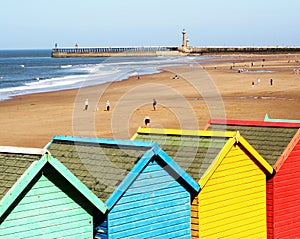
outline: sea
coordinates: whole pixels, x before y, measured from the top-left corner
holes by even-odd
[[[16,96],[35,93],[48,92],[69,89],[77,88],[115,81],[119,81],[127,78],[131,76],[137,76],[156,73],[160,72],[162,67],[186,64],[195,64],[197,59],[203,59],[203,57],[186,57],[188,56],[176,57],[173,56],[169,57],[165,56],[153,57],[108,57],[86,58],[51,58],[51,50],[38,50],[0,50],[0,101],[6,100]]]

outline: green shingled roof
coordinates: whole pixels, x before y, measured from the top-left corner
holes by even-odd
[[[294,136],[298,130],[298,128],[279,127],[259,126],[234,125],[214,124],[213,123],[209,126],[208,130],[219,130],[236,131],[240,131],[240,133],[257,151],[270,165],[274,166],[279,158]]]
[[[39,160],[42,156],[43,155],[26,154],[18,153],[0,152],[0,199],[4,198],[3,197],[8,191],[17,181],[34,161]]]
[[[103,201],[106,201],[134,166],[141,156],[143,156],[149,147],[122,146],[111,144],[101,144],[97,143],[62,140],[53,140],[48,149],[53,157],[57,158],[63,164],[82,182],[95,194]]]
[[[224,146],[228,139],[224,137],[215,137],[180,135],[149,134],[138,133],[135,139],[137,140],[150,141],[157,142],[162,149],[171,157],[188,173],[192,176],[194,180],[199,181],[208,168],[221,150]]]

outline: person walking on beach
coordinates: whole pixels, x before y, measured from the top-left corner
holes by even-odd
[[[156,99],[153,99],[153,109],[155,112],[157,103]]]
[[[146,128],[148,128],[150,123],[150,117],[148,116],[147,115],[144,119],[144,123]]]
[[[85,106],[84,110],[88,110],[89,102],[88,101],[88,97],[85,101]]]
[[[271,77],[270,82],[271,87],[273,84],[273,79]]]
[[[259,84],[261,80],[259,79],[261,78],[257,78],[257,84]]]
[[[109,111],[110,109],[110,104],[109,100],[107,100],[106,105],[106,110]]]

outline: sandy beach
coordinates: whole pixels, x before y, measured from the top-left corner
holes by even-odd
[[[226,56],[208,61],[199,65],[189,65],[165,68],[161,73],[130,78],[122,81],[78,89],[19,96],[12,99],[0,102],[0,145],[35,147],[44,147],[54,135],[69,135],[89,137],[99,137],[121,139],[129,139],[139,127],[144,127],[144,117],[149,116],[151,120],[150,127],[193,129],[202,129],[210,118],[217,118],[263,120],[266,113],[272,118],[300,119],[300,75],[297,71],[300,67],[300,55],[244,55]],[[87,111],[83,110],[85,99],[89,99],[89,107]],[[157,107],[155,111],[152,106],[153,99],[157,100]],[[106,103],[108,99],[110,103],[110,111],[106,111]],[[175,75],[179,77],[174,79]]]

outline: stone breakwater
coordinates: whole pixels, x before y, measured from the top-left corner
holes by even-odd
[[[251,47],[243,46],[221,47],[214,46],[208,47],[195,47],[190,46],[186,47],[178,47],[178,51],[184,53],[188,55],[194,54],[198,55],[202,55],[223,54],[236,54],[234,53],[240,54],[244,53],[249,54],[253,53],[254,54],[266,54],[287,53],[300,53],[300,46],[298,47],[292,47],[270,46],[263,46]]]
[[[102,47],[88,48],[90,47],[80,48],[76,47],[72,48],[54,48],[52,51],[51,56],[55,58],[80,57],[103,57],[126,56],[173,56],[196,55],[202,55],[225,54],[240,54],[244,53],[251,54],[259,54],[292,53],[300,53],[300,47],[282,47],[278,46],[260,47],[196,47],[188,46],[186,47]]]

